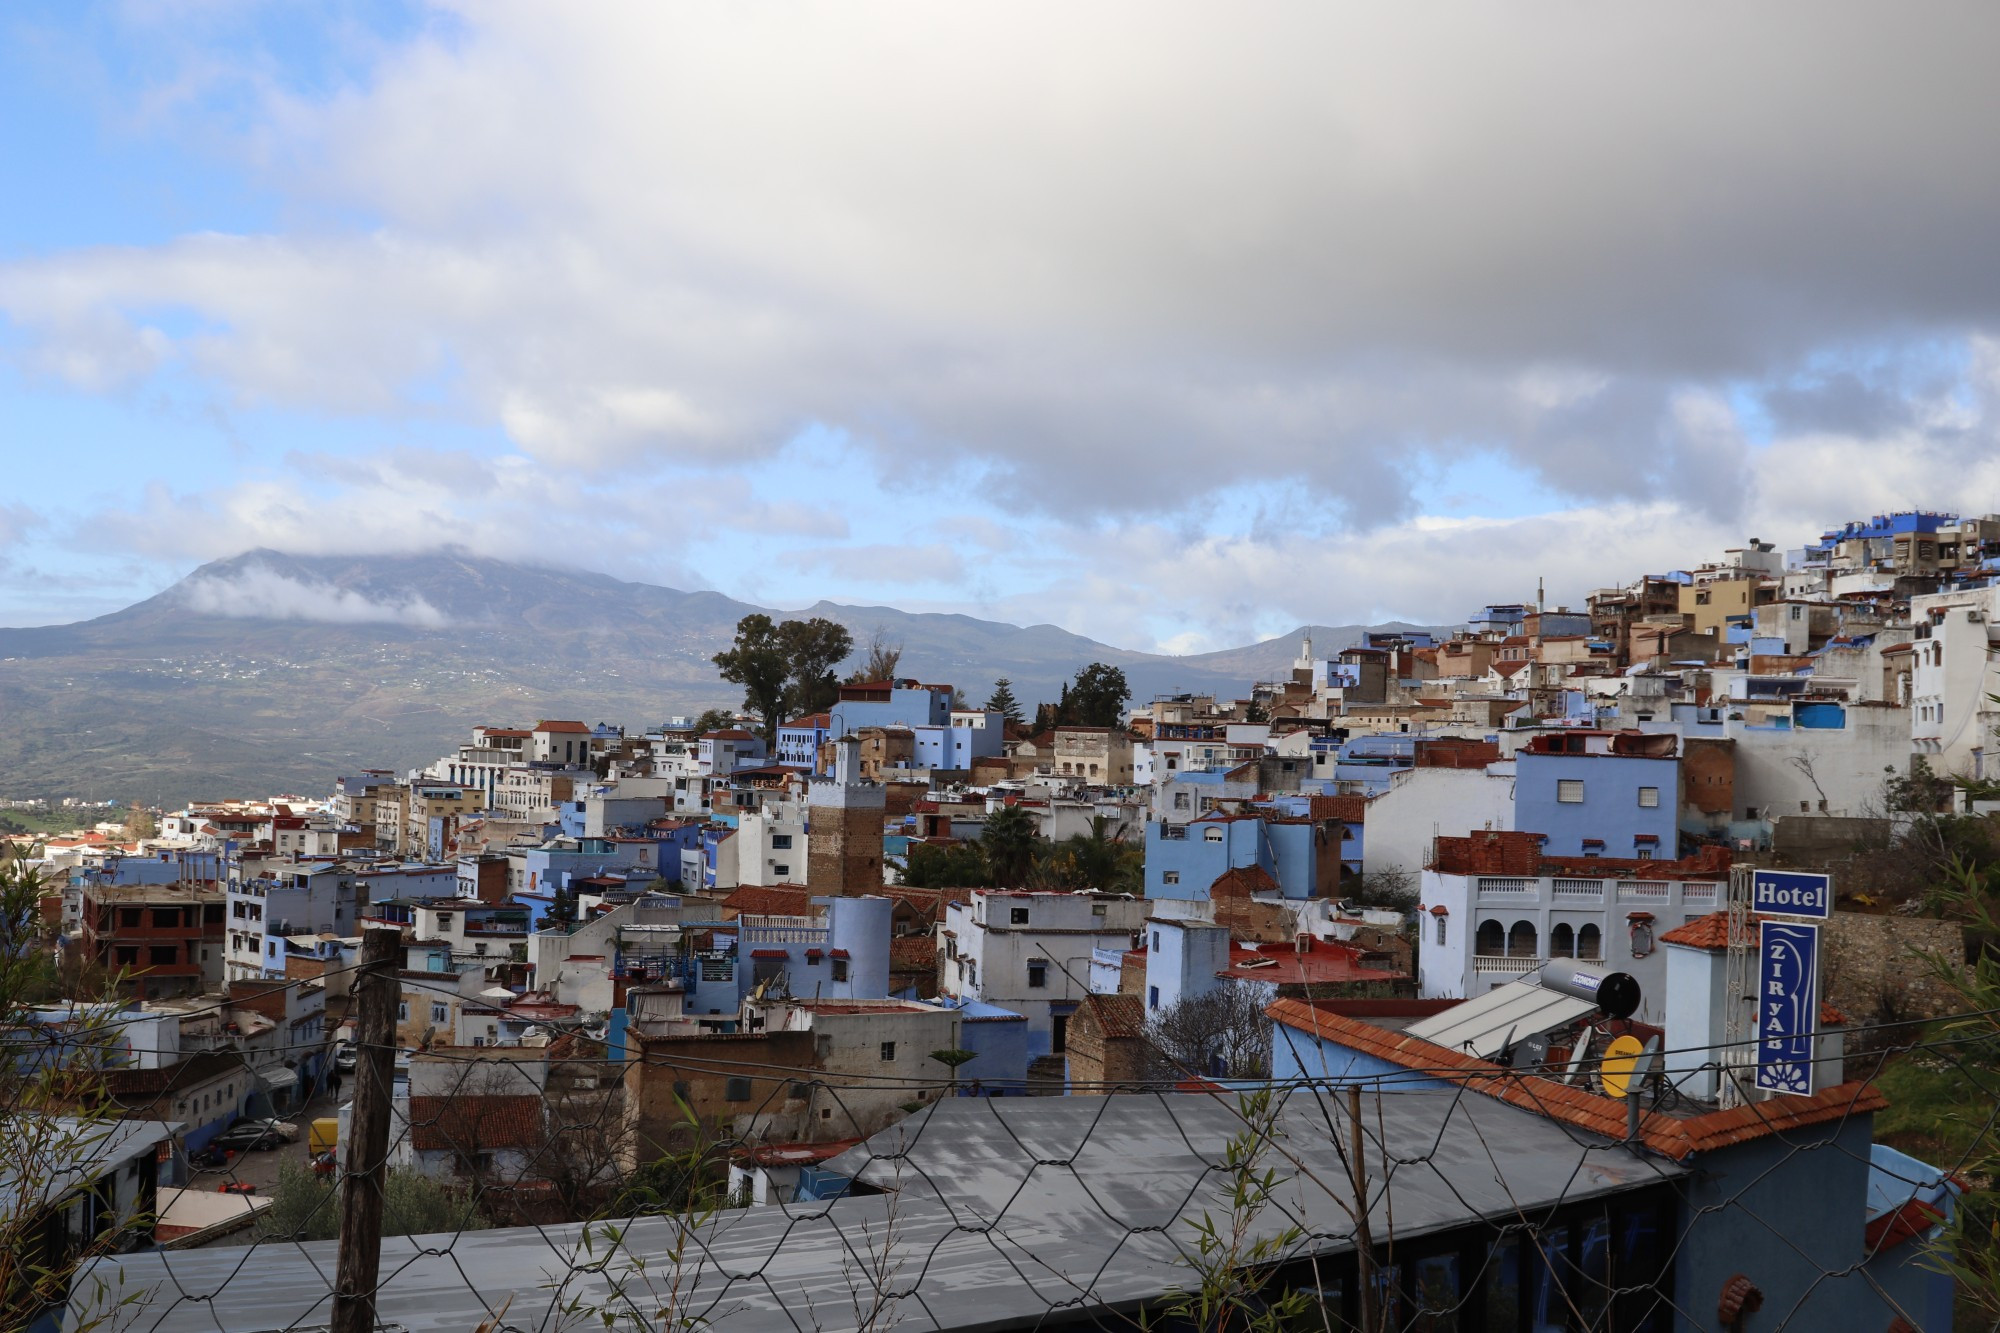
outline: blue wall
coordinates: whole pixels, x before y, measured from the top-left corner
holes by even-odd
[[[1351,1049],[1328,1038],[1318,1038],[1282,1023],[1274,1023],[1272,1077],[1279,1081],[1307,1079],[1335,1083],[1380,1080],[1376,1086],[1395,1091],[1447,1089],[1452,1086],[1439,1079],[1410,1070],[1376,1056]]]
[[[1606,857],[1633,857],[1638,849],[1649,849],[1657,859],[1671,859],[1677,855],[1678,760],[1606,755],[1547,755],[1522,751],[1518,754],[1515,794],[1515,828],[1547,836],[1543,851],[1554,856],[1582,856],[1585,838],[1602,840],[1600,851]],[[1560,780],[1581,780],[1585,787],[1582,803],[1562,803],[1557,800]],[[1658,789],[1658,805],[1649,808],[1638,805],[1641,787]],[[1644,845],[1636,840],[1640,834],[1652,834],[1656,842]]]

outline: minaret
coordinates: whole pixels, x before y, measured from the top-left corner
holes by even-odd
[[[881,893],[884,884],[882,862],[886,792],[881,784],[864,781],[860,776],[859,742],[851,735],[834,740],[834,759],[831,776],[812,778],[808,794],[809,820],[807,886],[819,895],[854,895]]]

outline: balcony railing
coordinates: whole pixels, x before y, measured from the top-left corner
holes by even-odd
[[[1479,897],[1499,896],[1510,897],[1533,896],[1537,893],[1539,880],[1527,878],[1496,878],[1482,877],[1477,880],[1477,892]]]
[[[1539,971],[1547,960],[1536,957],[1521,957],[1475,956],[1473,960],[1475,975],[1486,975],[1493,974],[1519,976]]]
[[[1713,882],[1690,882],[1682,884],[1682,897],[1684,902],[1690,904],[1716,904],[1721,898],[1721,885]]]
[[[1553,882],[1552,897],[1574,901],[1601,902],[1603,897],[1603,881],[1595,879],[1555,878]]]
[[[1671,898],[1673,885],[1667,881],[1620,881],[1618,888],[1618,901],[1626,902],[1664,903]]]

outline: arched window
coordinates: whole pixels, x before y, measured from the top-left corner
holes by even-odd
[[[1442,947],[1446,946],[1447,934],[1447,917],[1439,914],[1435,919],[1436,946]]]
[[[1561,958],[1576,957],[1574,932],[1571,926],[1565,923],[1559,923],[1552,928],[1550,950],[1551,956]]]
[[[1515,923],[1509,932],[1507,940],[1507,955],[1511,957],[1538,957],[1538,930],[1533,922],[1524,920]]]
[[[1475,951],[1478,956],[1496,957],[1503,956],[1506,951],[1506,936],[1504,926],[1496,920],[1489,919],[1478,924],[1476,934]]]
[[[1576,936],[1577,958],[1584,960],[1596,961],[1602,958],[1601,930],[1596,924],[1586,924],[1579,929]]]

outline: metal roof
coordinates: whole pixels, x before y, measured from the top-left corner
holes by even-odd
[[[950,1099],[841,1154],[826,1167],[896,1191],[833,1201],[723,1210],[683,1243],[672,1219],[640,1219],[614,1239],[604,1224],[591,1226],[587,1248],[576,1226],[493,1230],[384,1240],[378,1319],[412,1333],[465,1333],[505,1305],[504,1329],[562,1327],[569,1309],[640,1314],[639,1327],[665,1327],[657,1313],[671,1286],[688,1294],[681,1314],[724,1329],[845,1330],[878,1325],[866,1273],[901,1295],[888,1313],[900,1327],[969,1330],[1012,1327],[1155,1299],[1193,1281],[1194,1218],[1228,1212],[1223,1156],[1243,1127],[1234,1096],[1147,1094],[1104,1097]],[[1405,1239],[1670,1180],[1682,1168],[1494,1100],[1451,1090],[1363,1094],[1374,1236]],[[149,1294],[124,1323],[134,1333],[249,1333],[326,1322],[334,1242],[108,1257],[76,1286],[80,1306],[95,1292]],[[1295,1089],[1283,1094],[1277,1145],[1267,1159],[1285,1182],[1252,1229],[1267,1236],[1296,1223],[1304,1232],[1286,1257],[1350,1250],[1349,1179],[1333,1136],[1346,1134],[1346,1102]],[[668,1255],[684,1252],[678,1277]]]
[[[1404,1034],[1483,1059],[1491,1059],[1503,1051],[1511,1039],[1517,1040],[1573,1021],[1595,1011],[1594,1003],[1541,987],[1532,976],[1503,985],[1405,1028]]]

